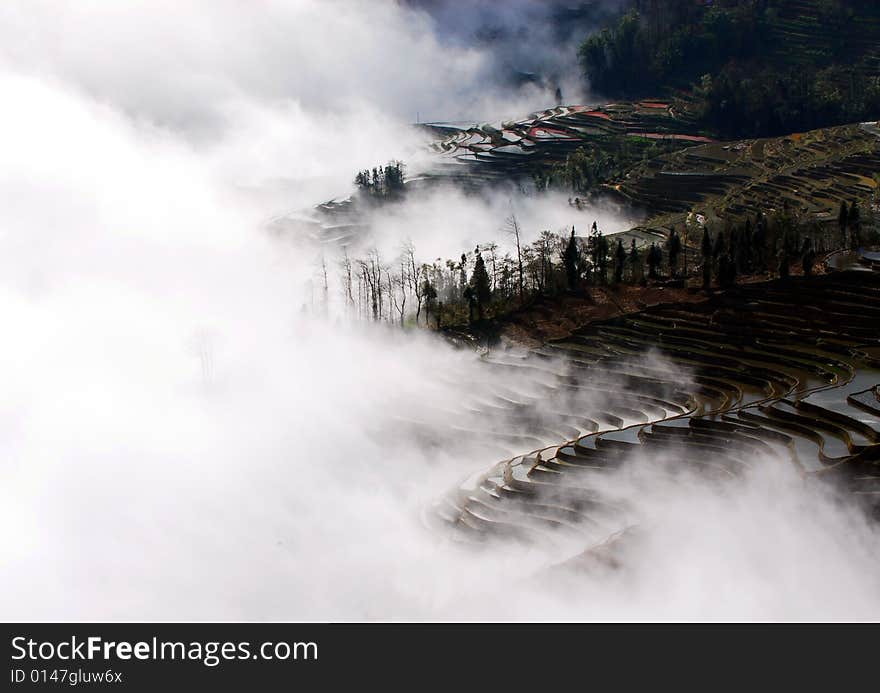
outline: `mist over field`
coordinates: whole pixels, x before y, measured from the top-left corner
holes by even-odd
[[[463,479],[518,451],[472,444],[449,427],[449,420],[495,387],[475,352],[454,349],[439,338],[310,314],[304,279],[314,276],[319,249],[266,233],[265,220],[352,192],[355,171],[395,158],[417,163],[428,154],[413,121],[518,117],[552,101],[556,82],[518,84],[497,76],[499,56],[458,28],[452,2],[430,11],[392,2],[274,0],[254,5],[237,2],[70,3],[30,0],[0,4],[0,319],[0,553],[0,611],[5,619],[768,619],[880,617],[880,547],[876,530],[826,491],[806,486],[793,470],[768,467],[728,488],[654,471],[614,476],[607,490],[625,501],[640,539],[625,550],[626,567],[583,574],[554,567],[590,547],[583,544],[465,546],[426,526],[424,508]],[[392,210],[376,212],[370,243],[391,255],[409,239],[424,258],[455,257],[480,242],[510,243],[503,224],[513,203],[529,240],[545,229],[587,228],[595,218],[609,231],[627,229],[633,217],[610,207],[575,211],[561,195],[513,201],[507,190],[483,198],[442,187]],[[465,15],[516,30],[541,4],[522,1]],[[430,446],[400,422],[416,418],[435,433]],[[552,56],[540,56],[522,70],[556,70]],[[491,426],[502,431],[517,424],[500,416]],[[625,527],[595,533],[596,544]],[[578,99],[590,96],[563,84],[563,91]]]

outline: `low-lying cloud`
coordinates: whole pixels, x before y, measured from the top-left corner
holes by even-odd
[[[531,577],[563,558],[544,547],[499,546],[483,550],[459,546],[420,522],[425,506],[460,479],[496,461],[451,437],[448,445],[425,446],[393,424],[423,399],[426,412],[456,411],[481,388],[485,372],[475,355],[452,350],[435,340],[303,315],[301,277],[312,269],[313,256],[262,231],[267,217],[349,190],[353,170],[398,156],[420,143],[403,127],[416,109],[460,107],[486,57],[475,47],[452,51],[432,33],[430,20],[393,4],[301,1],[248,6],[231,2],[77,4],[6,2],[0,9],[0,87],[6,99],[0,118],[0,317],[7,330],[0,346],[0,493],[3,613],[9,619],[266,619],[727,617],[731,603],[745,606],[736,617],[876,615],[874,533],[849,514],[786,483],[774,487],[787,502],[763,503],[764,479],[750,492],[685,493],[684,485],[660,484],[645,493],[640,522],[654,521],[656,541],[632,559],[631,575],[574,580],[570,590],[549,590]],[[448,209],[448,198],[428,199],[376,223],[388,244],[425,216],[448,214],[451,244],[472,243],[484,228]],[[813,570],[820,556],[835,567],[825,577],[791,590],[792,564]],[[723,567],[726,591],[745,585],[740,601],[713,601]],[[437,222],[424,237],[425,253],[442,252]],[[495,224],[492,201],[480,224]],[[688,524],[692,508],[708,522]]]

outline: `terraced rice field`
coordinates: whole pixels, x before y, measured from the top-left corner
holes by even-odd
[[[623,179],[605,188],[649,214],[649,220],[635,232],[665,231],[671,224],[680,224],[691,210],[709,219],[741,220],[788,206],[791,211],[819,222],[835,222],[840,200],[873,200],[880,191],[880,127],[875,123],[853,124],[778,137],[718,143],[698,133],[689,117],[667,101],[610,104],[602,107],[565,106],[543,112],[499,129],[484,126],[457,131],[432,145],[440,159],[421,180],[451,179],[466,186],[528,175],[558,163],[587,142],[620,153],[622,143],[661,139],[671,151],[644,160],[642,147],[630,147],[630,168]]]
[[[770,45],[776,46],[776,58],[781,63],[796,67],[805,64],[823,65],[835,58],[846,58],[854,71],[866,75],[880,74],[880,49],[875,38],[880,27],[880,9],[875,2],[850,3],[855,6],[852,14],[821,0],[798,0],[778,3],[775,17],[770,23]],[[830,16],[823,14],[823,8]]]
[[[436,504],[430,516],[464,540],[479,540],[502,536],[550,541],[573,532],[601,541],[626,527],[624,515],[601,491],[603,478],[627,465],[645,465],[663,457],[676,466],[721,479],[737,477],[754,465],[776,460],[793,465],[807,479],[835,480],[875,513],[880,506],[880,272],[861,270],[740,287],[697,304],[665,305],[586,327],[572,336],[514,359],[501,355],[486,358],[492,368],[557,371],[556,388],[568,388],[593,410],[571,411],[558,420],[577,432],[509,458],[472,477]]]
[[[605,148],[625,158],[628,166],[642,160],[643,149],[654,141],[662,141],[666,149],[680,149],[711,141],[699,133],[688,114],[680,106],[667,102],[619,103],[596,107],[579,105],[561,106],[533,114],[522,120],[496,127],[487,124],[464,128],[441,124],[422,125],[441,139],[428,145],[435,155],[426,170],[408,171],[407,189],[413,191],[440,183],[452,183],[464,190],[480,189],[487,184],[516,180],[565,161],[567,156],[583,145],[590,144]],[[286,214],[268,220],[266,227],[277,233],[296,232],[323,244],[352,245],[367,228],[362,208],[353,197],[328,201],[309,210]],[[646,237],[640,229],[633,234],[640,246],[661,236]]]
[[[694,210],[710,218],[739,219],[782,208],[786,203],[791,210],[821,222],[835,220],[841,200],[870,199],[878,192],[877,174],[880,169],[880,133],[875,124],[859,124],[819,130],[776,138],[705,144],[658,157],[637,165],[615,189],[631,201],[652,211],[661,217],[654,223],[665,226],[671,222],[662,215],[680,216]]]
[[[436,130],[444,136],[430,147],[442,157],[427,174],[426,178],[440,177],[475,183],[521,175],[530,175],[541,168],[561,162],[579,147],[588,144],[611,148],[625,155],[628,150],[635,160],[641,157],[642,148],[651,142],[660,141],[669,148],[679,148],[712,141],[700,133],[686,112],[670,102],[643,101],[632,103],[618,103],[595,107],[582,105],[561,106],[533,114],[522,120],[503,124],[500,128],[484,125],[450,131],[443,125]]]
[[[437,126],[446,137],[430,145],[437,155],[426,171],[415,172],[406,185],[411,189],[449,181],[467,190],[530,175],[561,162],[585,142],[629,156],[629,169],[622,180],[603,187],[625,204],[647,213],[648,220],[629,232],[640,245],[664,238],[669,225],[681,225],[692,210],[710,221],[741,221],[761,211],[769,214],[786,206],[803,219],[835,224],[840,200],[872,201],[880,194],[880,124],[863,123],[792,134],[784,137],[717,143],[698,133],[689,117],[670,102],[645,102],[601,106],[559,106],[497,129],[488,125],[456,130]],[[329,201],[305,214],[284,216],[270,221],[269,227],[279,231],[298,227],[320,242],[350,244],[366,228],[357,205],[350,199]],[[671,151],[643,160],[645,142],[660,139]]]
[[[432,124],[440,140],[433,145],[434,150],[447,156],[447,161],[436,169],[436,175],[456,175],[466,179],[531,173],[539,167],[563,161],[566,155],[587,142],[603,146],[629,138],[661,140],[672,148],[691,146],[711,141],[699,130],[684,101],[660,99],[600,106],[571,105],[552,108],[498,128],[487,125],[464,128],[442,124]],[[851,71],[867,76],[880,75],[880,48],[875,39],[880,25],[880,7],[875,3],[856,3],[854,11],[843,10],[821,0],[798,0],[793,2],[774,3],[767,17],[768,44],[776,47],[775,62],[782,66],[794,68],[810,65],[821,67],[836,61],[845,61],[852,66]],[[843,72],[841,89],[851,88],[847,72]],[[463,163],[477,166],[466,169],[453,167]],[[657,189],[657,198],[663,195],[662,189]]]

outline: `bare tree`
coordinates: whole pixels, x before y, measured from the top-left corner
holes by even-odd
[[[521,239],[520,228],[515,215],[512,210],[510,216],[506,219],[505,230],[514,238],[517,252],[518,276],[518,284],[519,298],[521,305],[524,301],[524,277],[523,254],[521,243]]]
[[[347,248],[343,248],[343,257],[339,262],[343,297],[346,305],[349,310],[354,306],[355,302],[352,289],[352,264],[347,252]]]
[[[329,304],[328,277],[326,259],[324,254],[322,251],[320,260],[322,276],[323,298],[323,312],[325,316],[329,313]]]
[[[404,247],[404,257],[406,264],[408,285],[416,301],[416,325],[418,325],[421,313],[424,296],[424,283],[421,275],[426,274],[424,265],[418,267],[415,258],[415,250],[412,241],[408,241]]]
[[[380,255],[378,249],[374,249],[369,252],[366,260],[358,260],[358,263],[365,288],[365,292],[369,297],[372,315],[374,321],[380,321],[383,316],[383,300],[384,288],[382,283],[383,273],[383,268]]]
[[[401,327],[404,327],[407,297],[408,283],[409,285],[407,264],[405,258],[401,258],[400,273],[396,276],[392,276],[390,272],[386,273],[388,277],[389,293],[389,299],[392,307],[398,315]]]
[[[365,314],[366,290],[366,283],[363,271],[358,276],[358,299],[357,303],[358,309],[358,317],[362,319],[366,317]],[[359,264],[359,268],[362,269]]]

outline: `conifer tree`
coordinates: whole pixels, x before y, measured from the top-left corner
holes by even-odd
[[[669,263],[670,274],[673,278],[677,276],[678,272],[678,258],[681,251],[681,241],[677,231],[673,228],[671,228],[667,243],[667,248]]]
[[[484,315],[484,309],[489,303],[491,299],[491,288],[490,279],[480,252],[478,247],[475,252],[476,257],[473,271],[471,279],[471,287],[476,304],[479,319],[482,320]]]
[[[422,287],[422,294],[424,297],[426,309],[425,314],[425,322],[428,323],[428,314],[434,311],[435,302],[438,296],[437,290],[431,282],[429,278],[425,277]]]
[[[631,275],[633,283],[639,281],[641,272],[641,263],[639,253],[636,244],[636,240],[632,238],[629,256],[629,261],[631,268]]]
[[[464,288],[463,297],[467,302],[469,315],[469,323],[474,323],[474,310],[476,302],[476,297],[475,292],[472,287],[469,285]]]
[[[459,272],[459,284],[463,292],[466,287],[468,283],[467,280],[467,256],[465,253],[461,253],[460,262],[458,266]]]
[[[580,251],[575,234],[575,228],[572,226],[571,234],[562,256],[564,266],[569,290],[574,292],[578,287],[578,282],[581,264]]]
[[[622,282],[626,258],[627,256],[621,239],[618,239],[618,241],[615,253],[615,261],[614,281],[616,285]]]
[[[662,262],[662,252],[656,243],[652,242],[647,254],[647,261],[649,273],[649,277],[652,279],[657,279],[658,275],[657,270]]]

